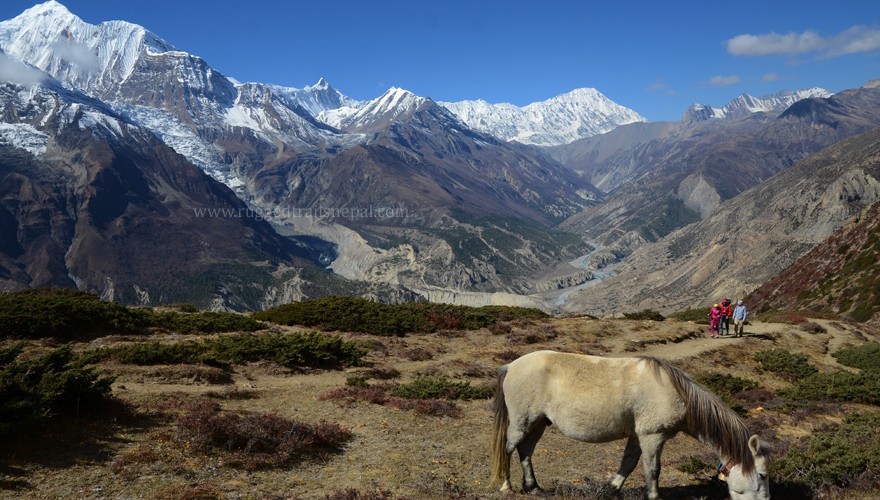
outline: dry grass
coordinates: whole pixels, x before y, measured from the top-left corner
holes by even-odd
[[[142,370],[108,363],[100,368],[120,376],[112,392],[132,410],[130,416],[89,426],[82,423],[44,439],[18,445],[0,467],[0,497],[89,498],[297,498],[301,499],[498,498],[488,484],[491,417],[489,400],[455,401],[452,411],[444,400],[389,402],[386,392],[345,385],[351,377],[366,377],[371,387],[406,383],[427,374],[477,386],[491,384],[498,366],[522,354],[547,348],[612,356],[647,354],[665,359],[695,375],[711,370],[759,382],[759,387],[736,400],[747,409],[750,428],[783,448],[795,438],[841,418],[852,407],[814,405],[772,410],[774,393],[789,382],[761,371],[751,357],[760,350],[781,348],[805,354],[821,369],[837,365],[828,348],[880,339],[878,332],[839,323],[816,320],[827,331],[788,324],[754,324],[745,338],[709,339],[701,325],[668,320],[663,322],[568,318],[545,321],[517,321],[504,328],[416,335],[398,338],[346,335],[369,349],[368,366],[345,371],[315,370],[296,372],[263,362],[234,367],[227,379],[213,377],[206,367],[153,368]],[[331,423],[351,431],[352,437],[339,454],[246,471],[221,452],[199,450],[178,438],[174,414],[207,397],[225,414],[272,415],[308,424]],[[641,498],[643,482],[638,468],[628,480],[622,496],[611,496],[603,484],[619,465],[624,443],[584,444],[567,439],[551,427],[539,444],[533,458],[538,478],[550,498]],[[681,435],[668,443],[663,454],[662,492],[669,498],[724,498],[727,489],[709,479],[694,462],[712,460],[712,449]],[[519,468],[514,459],[511,472],[518,477]],[[335,391],[339,397],[322,397]]]

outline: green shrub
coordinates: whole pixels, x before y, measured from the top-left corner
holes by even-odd
[[[854,320],[858,322],[863,323],[869,321],[873,317],[877,310],[876,306],[868,304],[859,303],[848,312],[847,315]]]
[[[840,363],[847,366],[864,370],[880,370],[880,343],[870,343],[864,345],[845,348],[838,351],[832,354]]]
[[[194,304],[188,303],[176,303],[172,304],[165,304],[160,307],[172,309],[179,312],[188,313],[195,313],[199,312],[198,308]]]
[[[806,400],[821,401],[825,400],[862,403],[880,405],[880,371],[872,370],[860,373],[840,372],[828,374],[818,373],[799,380],[793,387],[783,390],[780,394],[795,400]]]
[[[60,416],[74,416],[108,397],[112,379],[100,376],[89,367],[85,366],[72,352],[70,346],[64,346],[35,359],[19,362],[16,357],[21,350],[21,344],[0,351],[0,439],[7,439],[23,431]]]
[[[206,334],[238,331],[251,332],[264,329],[265,325],[245,315],[227,312],[203,312],[193,314],[189,313],[165,312],[158,313],[154,312],[149,315],[149,325],[184,334]]]
[[[876,431],[880,426],[880,413],[850,415],[836,429],[811,436],[803,446],[790,448],[785,454],[774,461],[774,474],[782,480],[810,485],[815,489],[831,486],[847,486],[866,474],[876,478],[880,477],[880,435]]]
[[[495,393],[491,387],[472,387],[469,382],[453,382],[444,377],[437,378],[421,377],[408,384],[402,384],[394,388],[391,392],[393,396],[408,399],[436,399],[459,400],[489,399]]]
[[[217,366],[267,360],[289,368],[300,367],[330,368],[360,365],[367,352],[352,342],[344,340],[336,335],[329,335],[318,332],[308,332],[283,335],[227,335],[214,339],[185,341],[173,344],[149,343],[138,343],[94,350],[84,354],[90,362],[110,360],[125,364],[147,365],[166,364],[205,364]]]
[[[758,352],[754,355],[754,359],[760,363],[765,370],[777,373],[786,373],[798,379],[807,377],[817,372],[817,369],[810,364],[805,355],[793,353],[782,349],[771,349]]]
[[[17,357],[22,351],[25,345],[25,342],[19,342],[6,347],[0,347],[0,368],[1,368],[14,361]]]
[[[717,395],[724,395],[733,396],[737,394],[758,387],[755,382],[731,375],[714,372],[706,374],[697,377],[697,381],[704,385]]]
[[[834,354],[843,364],[863,369],[860,373],[841,372],[833,373],[819,373],[807,360],[805,356],[778,349],[762,351],[756,354],[755,358],[767,370],[788,375],[797,382],[790,388],[780,391],[780,395],[796,400],[853,402],[878,405],[880,401],[880,370],[876,369],[878,361],[876,356],[878,343],[841,350]]]
[[[370,386],[369,381],[369,377],[361,374],[362,375],[352,375],[346,378],[346,386],[352,387],[367,388]]]
[[[624,318],[632,320],[641,320],[664,321],[665,317],[661,315],[658,311],[651,309],[645,309],[639,312],[631,313],[624,313]]]
[[[711,475],[716,471],[716,467],[714,464],[705,462],[699,458],[692,456],[685,462],[675,467],[680,471],[695,476],[707,476]]]
[[[0,294],[0,331],[4,337],[21,338],[36,338],[53,337],[64,341],[85,338],[90,338],[111,332],[135,332],[143,330],[148,324],[148,314],[142,310],[129,308],[110,302],[104,301],[95,295],[70,289],[41,288]]]
[[[285,325],[295,325],[320,328],[326,331],[360,332],[378,335],[403,335],[414,332],[432,332],[444,329],[475,329],[487,327],[498,322],[521,318],[547,318],[546,314],[537,309],[497,306],[489,306],[477,308],[440,304],[421,303],[385,304],[360,298],[334,296],[275,307],[252,315],[254,319]]]
[[[12,293],[0,294],[0,330],[6,338],[39,338],[52,337],[62,340],[75,340],[92,338],[110,333],[141,333],[151,326],[185,334],[198,334],[240,331],[253,331],[264,329],[265,325],[245,315],[226,312],[207,312],[195,313],[171,311],[156,312],[149,309],[131,308],[102,300],[96,295],[69,289],[41,288]],[[177,308],[183,311],[195,311],[194,307],[180,304]]]
[[[327,331],[359,331],[381,335],[401,335],[407,332],[427,330],[427,322],[426,318],[409,314],[405,311],[396,309],[392,306],[358,298],[342,297],[328,297],[309,301],[283,305],[252,315],[255,319],[269,321],[284,325],[298,325],[308,327],[318,327]]]
[[[264,360],[270,360],[282,366],[293,368],[302,366],[324,368],[335,368],[349,366],[360,366],[367,351],[359,347],[355,342],[347,341],[336,335],[330,335],[319,332],[306,332],[283,335],[243,336],[225,336],[213,341],[213,348],[216,356],[231,363],[240,363]]]
[[[709,319],[707,315],[708,311],[708,308],[694,308],[670,314],[667,317],[681,321],[688,321],[700,324],[709,324]]]
[[[734,396],[757,387],[757,384],[751,381],[727,374],[717,373],[709,373],[697,377],[697,381],[705,386],[718,396],[732,409],[741,415],[745,415],[747,411],[741,404],[734,399]]]
[[[106,360],[112,360],[120,364],[147,365],[197,364],[205,362],[205,350],[200,342],[190,341],[171,344],[165,344],[157,342],[127,344],[109,348],[102,348],[85,352],[82,357],[90,363],[95,363]],[[214,365],[218,363],[208,363]]]

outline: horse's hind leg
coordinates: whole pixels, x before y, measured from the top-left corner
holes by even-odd
[[[518,452],[523,471],[523,479],[522,486],[523,492],[527,493],[536,491],[540,489],[537,482],[531,460],[535,448],[543,433],[547,426],[546,422],[537,422],[528,432],[524,434],[515,446]]]
[[[637,435],[632,434],[628,439],[623,456],[619,470],[613,478],[611,482],[612,487],[618,490],[622,487],[623,483],[635,468],[642,453]]]

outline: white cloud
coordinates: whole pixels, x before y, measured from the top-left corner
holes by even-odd
[[[99,61],[97,55],[90,49],[84,45],[76,43],[70,43],[60,39],[53,44],[52,50],[61,58],[77,65],[82,69],[86,71],[96,71],[99,67]]]
[[[740,77],[736,75],[732,75],[728,76],[714,76],[709,80],[709,84],[716,86],[726,86],[733,85],[741,81]]]
[[[781,35],[774,33],[763,35],[754,35],[746,34],[737,36],[727,41],[727,51],[733,55],[740,56],[757,56],[775,54],[793,55],[818,50],[824,45],[823,39],[817,34],[809,30],[801,34],[790,33],[786,35]]]
[[[0,81],[5,81],[27,86],[32,86],[41,83],[47,75],[39,70],[29,66],[18,60],[0,52]]]
[[[872,29],[862,26],[854,26],[833,38],[828,48],[827,53],[828,56],[838,56],[847,54],[868,52],[880,49],[880,30]]]
[[[770,72],[762,76],[761,81],[766,83],[767,82],[774,82],[779,80],[780,78],[778,74]]]
[[[814,52],[825,57],[834,57],[847,54],[868,52],[880,49],[880,30],[870,28],[863,26],[854,26],[832,37],[823,37],[813,31],[808,30],[801,33],[789,33],[784,35],[773,33],[759,35],[743,34],[727,40],[727,51],[731,54],[737,56],[796,55]]]
[[[667,95],[675,95],[675,91],[665,82],[665,78],[657,78],[654,83],[649,85],[644,88],[645,91],[650,92],[659,91]]]

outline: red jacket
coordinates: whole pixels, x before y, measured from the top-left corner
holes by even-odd
[[[733,313],[733,307],[729,305],[720,305],[719,307],[721,311],[721,316],[724,317],[731,317]]]

